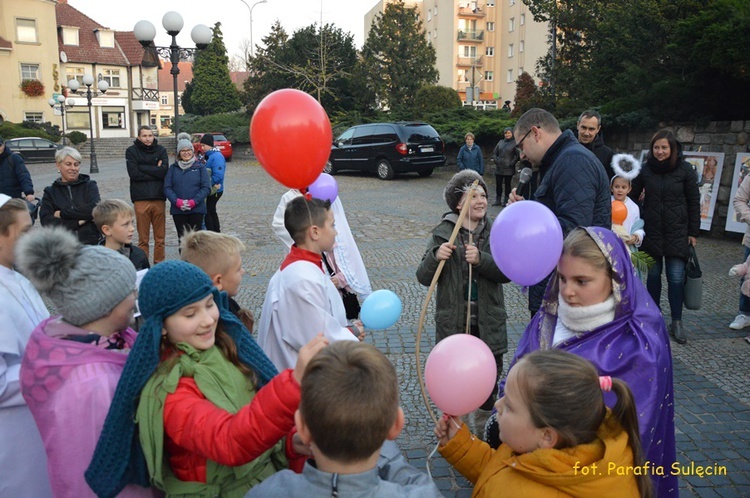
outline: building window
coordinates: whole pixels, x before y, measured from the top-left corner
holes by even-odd
[[[81,87],[85,88],[83,84],[84,68],[78,67],[66,67],[66,79],[65,84],[67,87],[67,82],[74,79],[78,81]]]
[[[41,123],[44,121],[43,118],[43,113],[41,112],[24,112],[24,121],[34,122],[37,123]]]
[[[520,25],[525,25],[525,13],[522,13],[520,16]]]
[[[464,82],[463,83],[470,81],[468,79],[466,70],[460,69],[457,72],[458,83]]]
[[[513,32],[515,28],[515,18],[513,17],[509,19],[509,32]]]
[[[518,72],[519,76],[521,74],[523,74],[524,70],[524,68],[523,67],[519,67]]]
[[[524,52],[524,42],[523,40],[519,42],[519,52]]]
[[[39,64],[21,64],[21,80],[39,80]]]
[[[166,95],[161,95],[160,99],[161,105],[168,105],[168,96]]]
[[[438,13],[438,8],[436,4],[433,9],[433,12],[436,17]]]
[[[102,107],[102,112],[103,128],[125,128],[125,107],[106,107]]]
[[[507,72],[507,81],[508,83],[512,83],[514,81],[513,78],[513,71],[512,69],[508,69]]]
[[[18,18],[16,21],[16,40],[20,43],[38,43],[36,24],[35,19],[28,19]]]
[[[66,111],[66,120],[68,129],[81,129],[88,130],[90,127],[90,116],[88,110],[77,110],[71,109]]]
[[[494,56],[494,47],[486,47],[486,56]]]
[[[107,81],[110,87],[116,88],[120,88],[120,69],[105,69],[102,74],[102,80]]]
[[[509,0],[509,2],[510,6],[511,6],[515,5],[516,1],[517,0]]]
[[[64,45],[79,46],[79,31],[77,27],[62,27],[62,37]]]
[[[433,32],[433,38],[437,38],[437,30],[436,28]]]
[[[431,21],[432,17],[432,11],[428,9],[427,14],[427,20],[428,22]]]
[[[495,28],[495,23],[493,22],[487,22],[486,25],[487,31],[492,32],[494,32]]]
[[[495,7],[495,0],[487,0],[486,2],[486,6],[489,7]]]
[[[485,71],[485,80],[488,81],[493,81],[494,75],[493,76],[493,71]]]
[[[512,43],[508,45],[508,57],[511,58],[514,56],[514,43],[513,45]]]

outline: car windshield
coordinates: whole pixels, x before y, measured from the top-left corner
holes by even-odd
[[[439,138],[438,134],[432,126],[428,125],[405,125],[404,128],[408,135],[407,142],[418,142],[431,140]]]
[[[213,136],[215,141],[227,141],[227,139],[224,135],[218,134],[214,134]]]

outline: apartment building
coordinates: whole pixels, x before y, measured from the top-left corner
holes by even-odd
[[[515,81],[522,72],[527,72],[536,78],[536,61],[547,53],[549,29],[547,23],[537,23],[522,0],[412,0],[406,5],[416,7],[424,27],[427,40],[435,47],[437,58],[436,66],[439,73],[438,84],[456,89],[466,105],[473,105],[480,108],[498,108],[506,100],[514,101],[516,89]],[[389,0],[380,0],[365,16],[365,38],[367,36],[377,13],[382,12]]]
[[[39,122],[54,121],[53,111],[48,104],[49,99],[55,97],[60,93],[62,81],[58,52],[54,0],[1,0],[0,5],[0,72],[3,76],[0,80],[0,121],[21,122],[25,120]],[[41,83],[28,86],[23,91],[22,86],[23,81]]]
[[[171,126],[174,120],[174,79],[171,73],[172,63],[168,60],[161,60],[162,66],[158,72],[158,85],[159,101],[160,107],[156,114],[152,119],[152,125],[156,126],[158,130],[158,135],[162,136],[167,135],[172,135]],[[193,61],[183,61],[178,63],[179,73],[177,76],[177,101],[179,115],[185,114],[181,104],[181,100],[182,94],[185,90],[187,83],[191,82],[193,78]]]

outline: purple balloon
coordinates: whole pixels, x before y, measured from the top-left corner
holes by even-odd
[[[323,173],[308,187],[308,191],[312,196],[312,197],[324,200],[329,200],[332,204],[338,196],[338,186],[336,181],[330,174]]]
[[[490,236],[491,253],[495,262],[499,268],[511,281],[524,286],[534,285],[546,277],[556,266],[562,254],[563,234],[558,219],[550,209],[537,201],[518,201],[503,209],[493,223]]]

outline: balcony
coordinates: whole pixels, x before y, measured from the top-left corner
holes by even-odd
[[[460,2],[458,6],[458,15],[462,17],[480,18],[484,18],[486,15],[486,11],[484,2],[471,1],[467,2]]]
[[[464,57],[458,56],[456,65],[459,67],[483,67],[483,56],[475,57]]]
[[[157,89],[137,88],[132,88],[132,100],[158,101],[159,93]]]
[[[470,31],[458,30],[457,37],[457,41],[481,43],[484,39],[484,30],[474,30]]]

